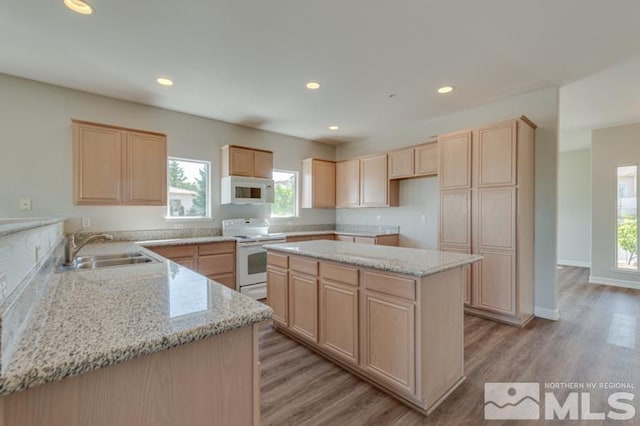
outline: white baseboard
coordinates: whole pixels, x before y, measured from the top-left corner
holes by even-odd
[[[619,287],[635,289],[640,289],[640,282],[636,281],[622,280],[605,277],[592,276],[590,275],[589,279],[589,283],[609,285]]]
[[[558,259],[557,262],[558,265],[572,266],[579,267],[591,268],[591,262],[570,260]]]
[[[535,306],[534,311],[534,316],[539,317],[547,319],[556,321],[560,319],[560,316],[559,309],[551,309],[543,307],[537,306]]]

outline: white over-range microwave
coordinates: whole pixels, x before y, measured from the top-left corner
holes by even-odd
[[[227,176],[222,178],[221,183],[221,204],[265,204],[274,202],[274,182],[272,179],[243,177],[235,176]]]

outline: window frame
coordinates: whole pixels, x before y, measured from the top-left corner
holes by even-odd
[[[640,263],[638,260],[638,253],[636,253],[636,269],[618,267],[618,252],[619,248],[618,241],[618,232],[619,222],[618,224],[620,189],[619,182],[618,169],[625,167],[636,167],[635,195],[636,201],[636,224],[637,228],[640,223],[640,198],[638,191],[640,188],[640,164],[636,162],[630,163],[617,164],[615,167],[615,213],[614,218],[615,222],[614,233],[614,249],[615,247],[613,266],[613,270],[620,273],[635,274],[640,274]],[[637,232],[636,239],[636,247],[640,249],[640,232]]]
[[[214,218],[212,212],[212,207],[211,203],[212,197],[212,187],[211,183],[212,179],[212,172],[211,161],[183,157],[167,156],[167,201],[165,215],[165,219],[169,221],[212,221]],[[170,201],[169,197],[170,185],[169,169],[171,161],[177,161],[206,164],[208,172],[208,178],[206,184],[206,216],[170,216]]]
[[[300,217],[300,178],[299,180],[300,172],[296,170],[275,169],[274,167],[273,173],[288,173],[294,175],[295,188],[294,195],[294,215],[288,216],[273,216],[273,205],[271,206],[270,213],[270,220],[288,220]],[[274,205],[275,203],[276,182],[274,178]]]

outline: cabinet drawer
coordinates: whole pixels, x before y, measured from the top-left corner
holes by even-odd
[[[338,282],[358,286],[358,269],[356,268],[345,267],[332,264],[324,263],[320,263],[320,274],[322,278],[327,279]]]
[[[286,269],[288,269],[288,257],[287,255],[279,254],[271,252],[267,252],[267,265],[279,267]]]
[[[165,257],[171,259],[187,257],[193,256],[194,254],[195,245],[178,245],[174,246],[168,246],[148,247],[148,249]]]
[[[411,300],[415,300],[415,280],[390,275],[367,271],[363,272],[363,280],[364,286],[368,289],[395,296]]]
[[[290,265],[290,269],[296,271],[308,274],[314,276],[318,276],[318,262],[310,260],[294,257],[289,258]]]
[[[198,272],[204,275],[212,275],[230,273],[235,272],[235,254],[220,254],[218,255],[199,256],[198,261]]]
[[[296,242],[307,241],[311,240],[311,237],[309,236],[293,236],[289,237],[286,237],[286,241],[287,243],[292,242]]]
[[[188,257],[184,258],[175,258],[171,259],[171,260],[180,265],[188,268],[192,270],[197,271],[196,270],[193,257]]]
[[[221,242],[219,243],[200,244],[198,247],[199,255],[206,255],[226,253],[234,253],[236,244],[235,242]]]
[[[312,240],[334,240],[334,235],[332,234],[324,234],[322,235],[316,235],[311,237]]]

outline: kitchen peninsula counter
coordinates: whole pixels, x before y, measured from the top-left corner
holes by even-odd
[[[420,412],[428,414],[464,381],[464,285],[469,264],[482,260],[481,256],[426,250],[317,240],[304,242],[267,245],[267,278],[268,302],[273,310],[273,324],[277,329],[364,379],[378,386]]]

